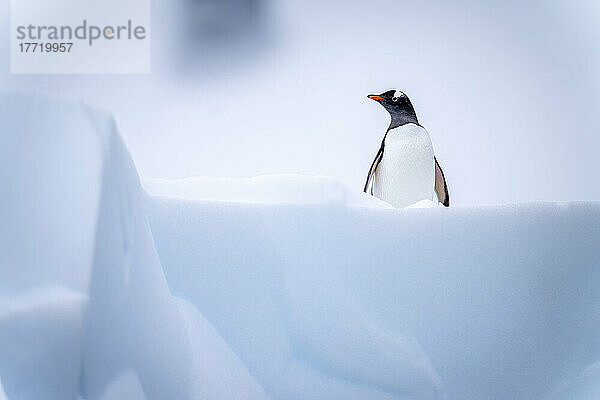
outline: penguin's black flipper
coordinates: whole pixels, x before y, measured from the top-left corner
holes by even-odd
[[[447,185],[444,174],[436,158],[434,156],[435,164],[435,191],[437,195],[439,202],[443,204],[445,207],[449,207],[450,203],[450,199]]]
[[[370,184],[374,174],[383,156],[384,147],[382,142],[382,144],[378,152],[375,157],[374,161],[373,161],[367,176],[367,179],[365,183],[363,191],[368,194],[369,183]],[[372,187],[371,190],[371,194],[373,194],[372,191]]]

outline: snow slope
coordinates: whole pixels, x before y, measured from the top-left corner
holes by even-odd
[[[581,400],[599,397],[600,327],[600,203],[541,203],[482,208],[433,208],[398,210],[325,177],[269,176],[245,180],[198,178],[176,181],[148,180],[142,187],[134,165],[110,116],[74,102],[3,93],[0,98],[0,182],[5,189],[0,205],[0,399],[394,399],[526,399]]]
[[[401,211],[347,207],[326,203],[310,206],[230,204],[158,197],[151,200],[149,211],[156,245],[172,291],[192,302],[214,323],[268,393],[280,399],[282,389],[273,378],[292,359],[329,376],[393,395],[409,394],[417,398],[435,398],[442,391],[452,399],[542,399],[550,395],[558,383],[573,379],[598,358],[599,311],[597,290],[600,268],[598,253],[600,211],[597,204],[556,204],[546,203],[477,209],[429,209]],[[295,380],[289,389],[301,393],[318,390],[313,380]],[[312,398],[327,398],[328,386]],[[366,397],[352,391],[355,399]]]
[[[196,398],[229,399],[233,395],[245,399],[265,399],[264,393],[209,322],[171,295],[155,250],[143,206],[144,195],[134,166],[109,115],[91,110],[79,104],[20,95],[2,94],[0,98],[2,161],[8,165],[2,169],[1,184],[7,191],[2,199],[1,218],[4,227],[0,246],[0,379],[8,399],[76,399],[79,394],[84,399],[165,398],[189,399]]]

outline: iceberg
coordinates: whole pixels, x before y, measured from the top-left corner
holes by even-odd
[[[275,175],[244,179],[198,177],[178,180],[141,179],[110,114],[67,100],[8,93],[0,94],[0,182],[5,189],[0,204],[0,399],[328,399],[479,400],[483,399],[580,400],[599,397],[600,327],[600,202],[546,202],[488,207],[442,208],[423,203],[401,211],[325,176]]]

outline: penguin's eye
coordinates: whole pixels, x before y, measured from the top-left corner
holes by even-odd
[[[393,102],[397,102],[398,101],[398,97],[393,97],[392,100]]]

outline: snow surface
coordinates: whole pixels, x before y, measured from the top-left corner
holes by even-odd
[[[0,382],[0,400],[7,400],[6,394],[5,394],[3,389],[2,387],[1,380]]]
[[[110,115],[68,101],[2,93],[0,97],[0,182],[5,189],[0,203],[0,399],[383,399],[480,400],[484,399],[581,400],[600,397],[600,293],[600,203],[540,203],[480,208],[429,208],[398,210],[325,177],[273,176],[242,180],[199,178],[176,181],[147,180],[142,186],[133,162]]]
[[[63,399],[74,398],[78,392],[81,363],[81,330],[84,299],[82,293],[62,288],[48,286],[0,298],[0,374],[4,388],[10,399]]]
[[[157,196],[165,196],[209,201],[232,202],[303,204],[332,203],[353,207],[371,207],[394,208],[385,202],[360,191],[352,190],[339,182],[329,177],[321,176],[311,176],[292,174],[266,175],[250,178],[231,178],[197,177],[170,180],[160,179],[148,179],[144,181],[144,187],[149,194]]]

